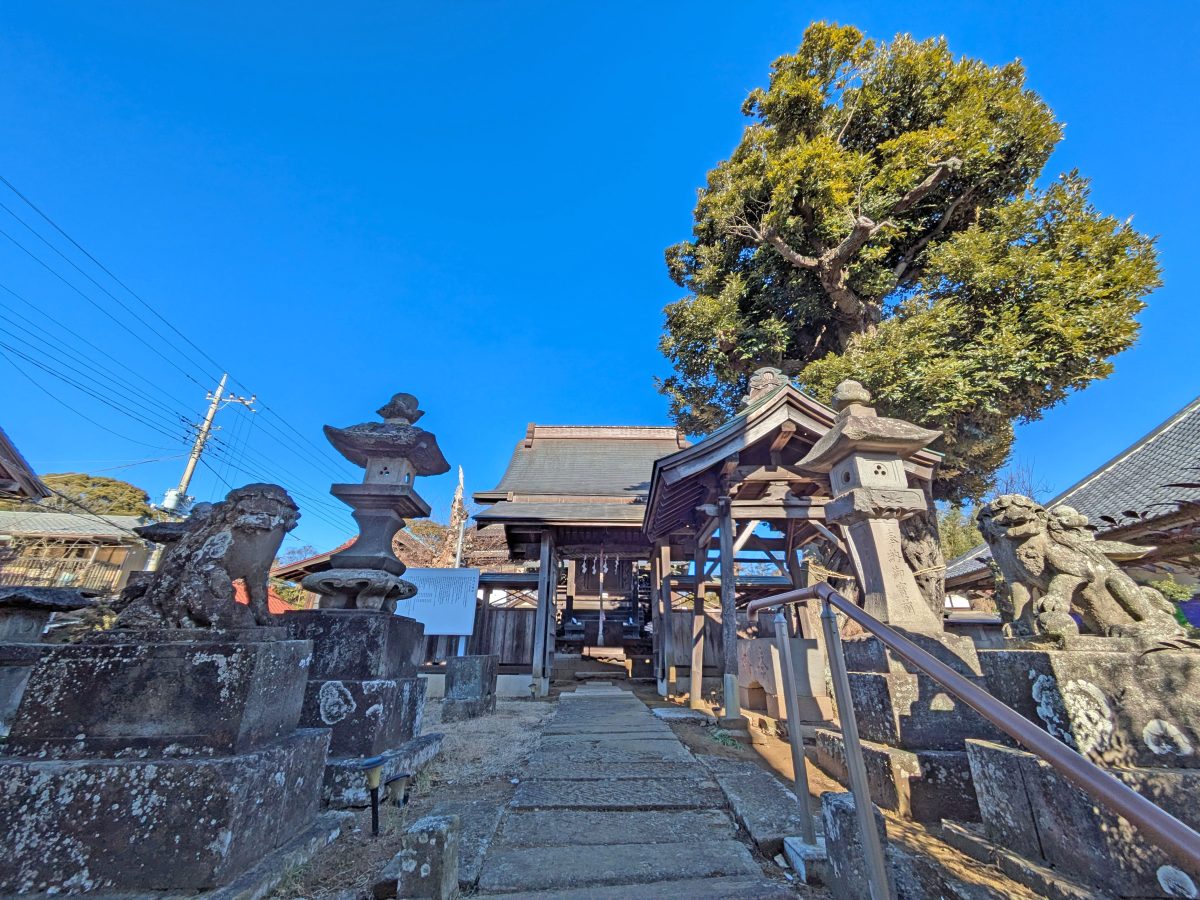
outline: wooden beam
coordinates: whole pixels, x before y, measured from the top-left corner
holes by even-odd
[[[784,421],[780,426],[780,431],[771,442],[769,451],[772,464],[777,466],[780,465],[780,461],[781,452],[795,434],[797,430],[797,426],[795,422],[789,421]]]
[[[744,525],[742,530],[735,538],[733,542],[733,554],[735,555],[745,547],[748,540],[753,537],[753,533],[760,523],[760,520],[750,520]]]
[[[753,500],[732,502],[732,511],[734,516],[740,519],[758,519],[767,521],[785,519],[799,519],[824,520],[824,511],[825,499],[787,497],[782,500],[769,501]]]

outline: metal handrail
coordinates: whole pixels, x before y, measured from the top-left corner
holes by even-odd
[[[746,609],[752,620],[759,610],[820,599],[824,607],[823,614],[833,607],[868,631],[903,660],[923,672],[1002,731],[1047,763],[1061,775],[1110,810],[1121,816],[1149,837],[1176,862],[1192,870],[1200,869],[1200,834],[1100,767],[1078,753],[940,661],[894,629],[870,615],[824,583],[752,601]],[[854,710],[839,707],[852,719]],[[835,648],[829,647],[832,663]]]

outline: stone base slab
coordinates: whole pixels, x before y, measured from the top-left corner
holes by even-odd
[[[317,813],[328,738],[325,731],[303,729],[286,738],[241,755],[184,759],[126,760],[56,760],[6,757],[0,760],[0,833],[6,835],[6,852],[0,855],[0,893],[155,892],[210,890],[230,883],[267,854],[310,827]]]
[[[859,672],[850,672],[847,677],[861,737],[865,740],[915,751],[928,750],[961,750],[967,738],[1002,740],[1001,734],[979,714],[955,698],[931,678],[923,674]]]
[[[1193,650],[1159,649],[1144,653],[1101,649],[1109,639],[1092,637],[1085,645],[1096,649],[1047,650],[1043,649],[980,650],[979,655],[992,695],[1102,766],[1200,769],[1200,694],[1187,687],[1200,681],[1200,652]]]
[[[362,808],[370,805],[370,794],[366,784],[365,774],[359,766],[362,760],[361,756],[348,758],[330,758],[325,766],[322,794],[323,803],[333,809]],[[420,736],[395,749],[381,754],[383,769],[382,782],[402,774],[414,774],[430,762],[440,751],[444,736],[439,733]]]
[[[1128,823],[1105,809],[1031,753],[983,741],[967,741],[967,751],[987,839],[1014,856],[1123,896],[1152,897],[1195,896],[1200,882],[1200,871],[1185,871]],[[1200,794],[1200,772],[1189,769],[1151,769],[1109,768],[1110,773],[1195,830],[1200,827],[1200,811],[1195,800]]]
[[[446,722],[459,721],[475,718],[496,712],[496,697],[494,693],[487,697],[479,699],[458,699],[448,698],[443,700],[442,711],[442,720]]]
[[[939,822],[943,817],[966,821],[978,821],[979,813],[971,778],[971,771],[966,751],[928,750],[910,751],[862,740],[863,753],[872,799],[882,808],[919,822]],[[843,784],[848,783],[842,734],[826,729],[814,729],[815,744],[806,750],[809,759],[820,769]]]
[[[107,632],[96,642],[56,646],[41,654],[28,680],[4,750],[12,756],[51,756],[64,759],[211,755],[217,757],[246,753],[296,731],[313,647],[305,640],[242,640],[281,630],[264,628],[230,632],[212,631],[171,637],[171,632]],[[147,636],[159,640],[138,643]]]
[[[331,728],[330,755],[334,757],[372,756],[404,744],[420,732],[427,684],[426,680],[415,677],[396,680],[309,680],[305,690],[304,704],[300,721],[304,727]]]
[[[413,656],[419,645],[423,650],[424,626],[411,618],[374,610],[355,610],[321,609],[286,612],[282,618],[290,633],[296,638],[312,640],[314,645],[311,678],[317,680],[356,680],[399,679],[415,677],[417,664]]]

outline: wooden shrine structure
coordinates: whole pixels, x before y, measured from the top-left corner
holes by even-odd
[[[739,578],[719,576],[734,572],[744,551],[759,551],[775,570],[781,584],[801,586],[807,578],[796,552],[820,537],[839,547],[861,569],[855,549],[840,527],[826,524],[825,507],[838,493],[828,475],[800,465],[833,430],[839,414],[798,389],[778,370],[762,369],[753,376],[743,410],[698,443],[654,462],[642,533],[653,545],[651,581],[658,589],[652,601],[656,623],[664,621],[675,607],[675,594],[690,578],[671,575],[674,548],[683,548],[693,559],[691,581],[716,581],[720,591],[723,693],[726,717],[737,718],[737,666],[738,608],[753,598],[748,590],[739,591]],[[693,587],[694,604],[689,693],[694,704],[699,699],[705,652],[705,618],[702,587]],[[901,462],[908,486],[928,491],[940,454],[921,448]],[[662,694],[674,690],[672,627],[655,628],[665,639],[655,643],[655,667]],[[802,619],[793,624],[800,636],[820,643],[819,629]]]
[[[640,630],[643,605],[636,575],[638,562],[649,560],[651,545],[641,530],[653,461],[689,445],[674,427],[598,426],[550,426],[531,424],[516,446],[504,475],[494,490],[476,493],[473,500],[488,507],[474,516],[481,526],[502,525],[512,559],[539,561],[538,607],[534,630],[532,669],[534,684],[542,695],[547,691],[556,638],[578,638],[579,643],[621,646],[631,619],[635,638]],[[557,602],[561,587],[566,596],[560,609]]]
[[[539,561],[532,667],[535,689],[546,692],[556,644],[631,645],[649,637],[660,693],[674,692],[676,665],[681,658],[690,663],[689,695],[698,703],[705,664],[719,660],[726,715],[737,717],[738,609],[755,597],[803,583],[807,577],[797,551],[821,537],[859,561],[841,526],[826,523],[825,505],[842,492],[830,484],[830,474],[799,465],[834,428],[839,414],[791,385],[778,370],[764,369],[754,375],[743,411],[697,443],[690,444],[671,427],[529,426],[497,488],[473,496],[488,507],[475,516],[481,526],[502,525],[512,559]],[[923,448],[893,460],[899,478],[927,493],[940,455]],[[814,623],[794,622],[797,635],[820,642]],[[719,592],[720,609],[706,609],[705,597]],[[690,627],[680,632],[679,615],[690,616]]]

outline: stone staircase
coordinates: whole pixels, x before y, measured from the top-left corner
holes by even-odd
[[[547,728],[484,859],[477,886],[480,896],[506,895],[509,900],[654,897],[778,899],[797,896],[787,883],[770,879],[745,843],[737,839],[738,829],[728,810],[725,795],[713,775],[635,695],[607,682],[589,682],[560,697],[558,710]]]

